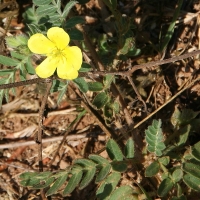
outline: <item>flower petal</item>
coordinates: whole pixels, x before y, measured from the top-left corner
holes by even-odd
[[[55,72],[57,65],[58,61],[57,63],[57,59],[51,57],[47,57],[39,66],[37,66],[35,70],[37,75],[41,78],[47,78],[51,76]]]
[[[58,66],[57,67],[57,73],[58,77],[63,78],[61,79],[66,79],[70,80],[74,79],[78,77],[78,71],[74,68],[72,67],[74,66],[69,65],[68,61],[67,61],[64,56],[62,62],[59,62]]]
[[[55,44],[51,42],[48,38],[43,35],[43,34],[38,33],[33,35],[32,35],[28,41],[28,46],[30,50],[34,53],[39,54],[46,54],[51,52],[54,47],[55,49]]]
[[[68,66],[71,66],[78,71],[81,67],[82,61],[82,53],[80,48],[76,46],[73,46],[69,47],[69,46],[62,52],[64,53],[67,60]]]
[[[63,50],[68,45],[70,40],[69,35],[61,28],[57,27],[53,27],[49,29],[47,33],[47,37],[55,44],[57,48]]]

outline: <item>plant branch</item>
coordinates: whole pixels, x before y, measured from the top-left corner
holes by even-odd
[[[47,101],[50,90],[52,86],[52,79],[49,79],[49,83],[48,81],[45,94],[43,97],[41,106],[39,112],[39,118],[38,129],[38,133],[37,133],[35,138],[37,143],[38,143],[38,151],[39,167],[39,171],[41,172],[43,171],[42,156],[42,140],[43,124],[43,120],[45,108]]]

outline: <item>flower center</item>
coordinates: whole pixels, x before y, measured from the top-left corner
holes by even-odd
[[[62,49],[54,48],[51,52],[49,56],[50,56],[54,58],[61,59],[64,57],[64,54]]]

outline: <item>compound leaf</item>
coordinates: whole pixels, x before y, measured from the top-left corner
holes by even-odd
[[[158,156],[161,156],[162,154],[162,150],[165,149],[166,146],[165,145],[163,142],[163,136],[161,126],[161,120],[153,120],[153,121],[152,125],[148,127],[148,128],[145,132],[146,135],[145,138],[148,144],[148,146],[147,148],[149,152],[153,152],[154,153]]]

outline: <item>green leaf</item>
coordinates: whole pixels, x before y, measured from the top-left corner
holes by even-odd
[[[191,125],[189,123],[188,125],[184,125],[186,126],[180,128],[178,131],[177,135],[179,136],[179,140],[177,144],[178,146],[182,146],[183,145],[187,142],[189,134],[191,129]]]
[[[63,192],[63,196],[65,196],[71,193],[78,185],[81,180],[83,173],[83,169],[81,167],[77,166],[75,166],[72,171],[72,175],[73,174],[68,183]]]
[[[33,4],[37,5],[38,6],[46,5],[50,4],[52,0],[41,0],[43,1],[39,0],[33,0]]]
[[[9,37],[5,37],[6,43],[9,47],[14,48],[18,47],[20,44],[21,46],[20,41],[17,40],[15,36],[7,36]]]
[[[188,173],[200,179],[200,165],[192,162],[187,162],[189,163],[184,163],[183,166],[183,170]]]
[[[114,113],[117,114],[118,114],[120,110],[120,106],[118,102],[114,102],[112,105]]]
[[[26,172],[21,174],[20,174],[19,178],[23,180],[24,179],[29,179],[38,175],[40,173],[38,172]],[[48,176],[49,175],[52,173],[48,172]]]
[[[99,82],[88,82],[88,87],[89,91],[94,91],[94,92],[103,90],[103,84]]]
[[[46,179],[40,180],[40,182],[34,185],[33,186],[34,189],[42,189],[47,187],[53,183],[55,179],[54,177],[50,177],[48,178],[45,180]]]
[[[20,175],[20,179],[22,179],[22,181],[20,183],[24,186],[28,186],[33,187],[38,184],[40,184],[41,181],[49,179],[49,177],[50,177],[52,173],[50,172],[26,172]],[[50,180],[51,182],[51,179]]]
[[[114,172],[110,174],[101,184],[96,193],[97,199],[100,200],[106,200],[112,192],[116,187],[119,181],[120,181],[121,175],[119,172]]]
[[[168,165],[170,161],[170,157],[169,156],[165,156],[165,157],[158,158],[158,161],[165,166],[167,166]]]
[[[75,27],[75,25],[80,24],[81,24],[85,23],[85,19],[83,17],[79,16],[74,16],[76,17],[73,17],[69,19],[65,22],[65,28],[67,29]]]
[[[108,102],[109,98],[105,92],[100,92],[102,93],[97,94],[94,99],[93,101],[93,105],[97,107],[97,109],[99,109],[103,107]]]
[[[68,87],[68,82],[67,84],[63,86],[61,90],[60,89],[59,94],[57,100],[57,104],[59,105],[63,98],[65,94]]]
[[[152,163],[146,168],[145,173],[145,177],[151,177],[155,175],[159,172],[160,168],[160,166],[159,162],[155,161]]]
[[[123,55],[127,54],[130,50],[131,49],[133,48],[134,41],[133,37],[130,37],[125,39],[125,43],[123,47],[120,51],[121,54]]]
[[[158,190],[158,194],[161,198],[162,197],[166,196],[173,187],[174,185],[173,181],[169,178],[167,178],[163,180],[159,186]]]
[[[47,196],[49,196],[56,193],[59,189],[65,182],[68,176],[68,173],[64,173],[66,174],[61,174],[63,175],[57,178],[57,179],[47,192],[46,195]]]
[[[25,34],[21,34],[16,36],[16,40],[18,41],[20,45],[24,45],[27,46],[28,40],[29,39]]]
[[[88,84],[83,77],[79,77],[81,78],[77,78],[73,80],[74,84],[75,82],[76,84],[79,88],[81,92],[86,93],[88,90]]]
[[[89,156],[89,160],[90,159],[95,162],[101,165],[105,165],[110,164],[108,160],[105,158],[101,156],[94,154],[90,154]]]
[[[127,196],[131,195],[133,192],[133,190],[130,186],[126,185],[124,186],[122,186],[116,189],[111,195],[109,199],[110,200],[124,200],[126,197]]]
[[[183,1],[184,0],[179,0],[177,3],[178,6],[176,8],[174,12],[174,13],[173,17],[172,22],[171,22],[166,34],[165,34],[161,48],[161,52],[162,52],[167,48],[168,44],[171,39],[174,32],[176,22],[179,16]]]
[[[196,191],[200,192],[200,179],[190,174],[187,174],[183,176],[183,180],[186,185],[192,189]]]
[[[26,8],[25,9],[25,13],[24,11],[22,15],[23,17],[23,18],[26,23],[26,24],[37,23],[37,16],[35,14],[35,9],[34,11],[33,7],[28,7]]]
[[[111,162],[111,163],[113,171],[114,170],[122,173],[126,171],[128,166],[127,167],[127,163],[124,161],[115,161]]]
[[[191,153],[194,158],[199,161],[200,161],[200,142],[196,143],[192,148],[192,149]]]
[[[26,58],[28,56],[21,54],[20,54],[14,51],[12,51],[10,52],[12,57],[18,59],[22,60]]]
[[[104,115],[106,118],[111,119],[112,119],[113,115],[113,108],[111,103],[107,103],[104,107],[103,109]]]
[[[172,174],[172,178],[175,183],[179,182],[182,178],[183,176],[183,171],[180,169],[176,169]]]
[[[73,0],[69,2],[68,2],[65,7],[63,11],[62,16],[64,18],[66,18],[72,8],[73,7],[75,7],[73,6],[79,2],[77,1],[73,1]]]
[[[27,62],[25,63],[25,67],[28,73],[32,75],[35,74],[35,70],[33,65],[32,64],[31,59],[29,56],[27,59]]]
[[[39,179],[31,178],[33,179],[28,179],[22,180],[21,179],[20,184],[25,187],[33,187],[33,185],[41,183],[40,182],[40,180]]]
[[[28,27],[31,32],[32,35],[38,33],[42,33],[42,32],[39,27],[38,25],[34,24],[27,24]]]
[[[105,76],[104,76],[103,80],[104,88],[106,89],[110,87],[111,83],[115,80],[115,76],[113,75],[109,75],[109,74]]]
[[[195,112],[194,111],[190,109],[186,109],[182,110],[182,111],[181,113],[177,107],[175,107],[175,110],[171,118],[171,123],[172,123],[174,127],[179,127],[181,125],[186,125],[190,123],[200,112],[199,111]]]
[[[98,171],[100,172],[96,175],[96,179],[95,182],[97,183],[104,180],[105,178],[109,173],[111,168],[111,164],[109,164],[102,166],[102,168]]]
[[[10,75],[10,74],[15,72],[17,70],[13,69],[4,69],[0,70],[0,76]],[[3,84],[2,82],[1,85]],[[2,79],[2,78],[1,77],[1,79]],[[4,80],[4,79],[3,78],[3,80]],[[4,82],[4,84],[5,84],[5,83]]]
[[[81,182],[79,186],[79,189],[83,189],[84,188],[91,182],[94,177],[96,170],[96,165],[93,161],[86,159],[77,159],[74,163],[79,165],[83,167],[84,171],[84,175]]]
[[[36,10],[36,14],[40,17],[49,16],[53,14],[57,11],[57,7],[54,5],[45,5],[38,7]]]
[[[100,168],[98,174],[97,173],[96,178],[95,182],[97,183],[103,180],[107,176],[110,171],[111,167],[111,165],[108,161],[108,160],[98,155],[95,155],[91,154],[90,156],[89,154],[89,159],[93,160],[94,162],[98,163],[97,169],[98,168]]]
[[[91,71],[92,67],[87,63],[83,62],[80,69],[79,68],[79,72],[84,72],[82,73],[87,72]]]
[[[53,14],[49,16],[48,22],[53,24],[56,23],[57,25],[57,22],[60,26],[61,22],[61,18],[59,14],[57,13],[53,13]]]
[[[125,149],[125,153],[124,153],[126,158],[127,158],[129,159],[134,158],[134,142],[132,138],[129,138],[126,143]]]
[[[79,41],[84,40],[84,38],[82,32],[81,32],[75,28],[71,29],[68,33],[70,37],[71,40],[78,40]]]
[[[148,127],[148,128],[145,132],[146,135],[145,138],[148,144],[148,146],[147,148],[149,152],[153,152],[154,153],[158,156],[161,156],[162,154],[162,149],[163,151],[166,147],[164,143],[163,142],[163,135],[161,127],[161,120],[153,120],[153,121],[152,125]]]
[[[10,58],[5,56],[0,55],[0,64],[7,66],[17,66],[18,65],[20,61],[19,61],[15,59]]]
[[[111,139],[107,142],[106,146],[106,150],[111,160],[122,161],[123,159],[123,155],[121,150],[116,142],[112,139]]]

